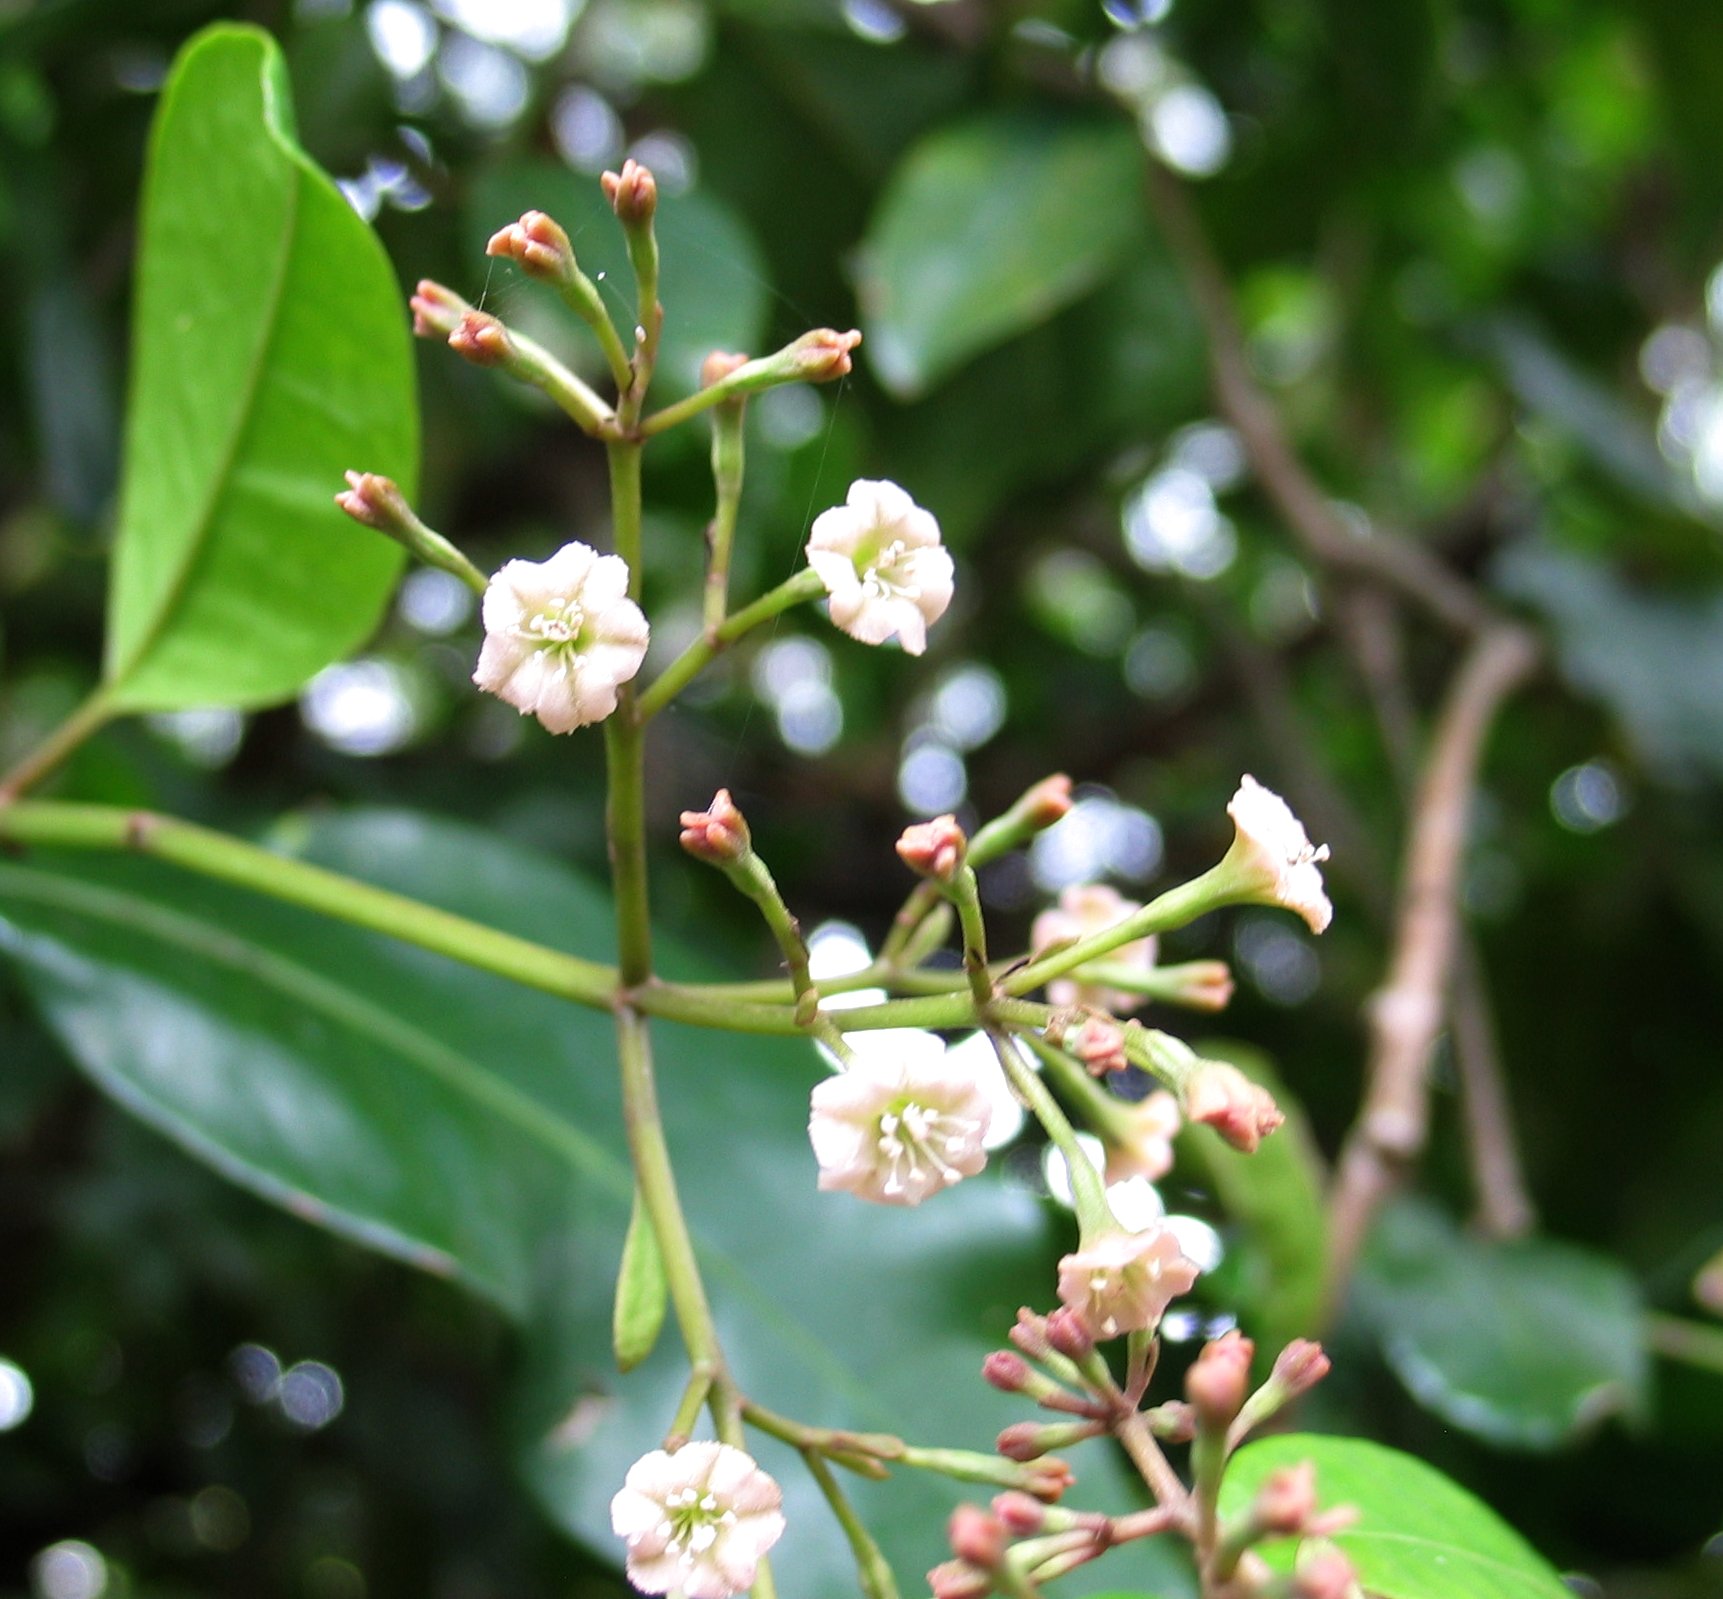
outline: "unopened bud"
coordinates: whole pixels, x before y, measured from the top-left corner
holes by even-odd
[[[1013,807],[1013,812],[1021,817],[1024,823],[1038,831],[1047,829],[1070,813],[1073,804],[1071,779],[1066,774],[1058,773],[1045,778],[1026,791]]]
[[[1168,1001],[1192,1010],[1216,1012],[1226,1009],[1234,994],[1235,984],[1230,967],[1225,962],[1216,960],[1199,960],[1161,969],[1158,975],[1170,985],[1165,997]]]
[[[1048,1456],[1023,1465],[1024,1475],[1018,1486],[1038,1499],[1051,1503],[1057,1501],[1077,1479],[1068,1463],[1059,1457]]]
[[[1197,1418],[1194,1407],[1183,1401],[1172,1400],[1164,1402],[1145,1412],[1144,1417],[1155,1437],[1164,1442],[1176,1444],[1188,1443],[1195,1437]]]
[[[951,882],[964,862],[967,849],[967,838],[954,816],[948,814],[907,828],[896,845],[897,853],[912,870],[924,877],[947,883]]]
[[[365,526],[393,535],[417,522],[400,490],[393,480],[378,474],[349,471],[344,473],[349,489],[335,496],[335,502],[348,516]]]
[[[989,1384],[1005,1392],[1020,1392],[1028,1385],[1033,1374],[1026,1361],[1013,1352],[1001,1350],[990,1353],[983,1362],[982,1375]]]
[[[1296,1599],[1356,1599],[1360,1592],[1357,1573],[1349,1559],[1332,1545],[1312,1545],[1307,1547],[1299,1559],[1291,1590]]]
[[[1230,1331],[1221,1338],[1206,1344],[1185,1376],[1185,1392],[1202,1426],[1214,1429],[1224,1429],[1238,1415],[1250,1390],[1250,1369],[1254,1351],[1254,1343],[1236,1331]]]
[[[948,1539],[953,1552],[958,1558],[984,1570],[996,1569],[1004,1557],[1007,1545],[1006,1529],[996,1517],[974,1505],[965,1504],[957,1507],[951,1515],[948,1525]]]
[[[1055,1351],[1074,1361],[1081,1362],[1094,1352],[1095,1344],[1093,1334],[1082,1315],[1068,1306],[1062,1306],[1046,1318],[1047,1340]]]
[[[1090,1015],[1067,1041],[1066,1047],[1093,1076],[1100,1077],[1125,1069],[1129,1064],[1126,1052],[1126,1035],[1121,1025],[1108,1015]]]
[[[1041,1531],[1048,1519],[1047,1508],[1042,1502],[1029,1495],[1018,1492],[1007,1492],[996,1496],[992,1503],[993,1512],[1008,1533],[1017,1538],[1033,1536]]]
[[[448,337],[449,346],[465,359],[480,366],[498,366],[508,360],[511,352],[508,331],[500,321],[488,313],[469,308],[462,315],[458,324]]]
[[[1288,1400],[1298,1397],[1321,1382],[1331,1371],[1331,1362],[1319,1343],[1297,1338],[1287,1345],[1276,1359],[1272,1368],[1271,1381],[1283,1389]]]
[[[1025,1354],[1035,1359],[1043,1359],[1053,1352],[1047,1330],[1048,1318],[1022,1306],[1018,1312],[1016,1321],[1009,1334],[1011,1342]]]
[[[1223,1062],[1201,1060],[1184,1086],[1184,1108],[1187,1119],[1212,1126],[1229,1145],[1246,1153],[1254,1153],[1263,1138],[1277,1129],[1285,1120],[1270,1094],[1235,1067]]]
[[[433,280],[426,279],[419,282],[409,303],[413,316],[413,333],[420,338],[438,337],[447,338],[457,330],[464,314],[471,308],[467,302],[451,290]]]
[[[630,158],[624,162],[621,173],[605,171],[600,180],[604,194],[618,218],[625,224],[633,225],[649,222],[655,214],[657,203],[657,187],[652,173],[645,166]]]
[[[486,250],[487,256],[514,259],[529,275],[549,281],[563,281],[572,277],[579,269],[566,231],[544,212],[534,210],[524,213],[518,221],[502,228],[489,239]]]
[[[990,1573],[960,1560],[952,1560],[932,1568],[926,1575],[933,1599],[983,1599],[993,1591],[993,1577]]]
[[[816,383],[830,381],[847,375],[853,370],[852,353],[863,339],[859,330],[839,331],[823,327],[805,334],[793,342],[783,353],[787,357],[792,375],[802,380]]]
[[[1312,1462],[1306,1461],[1270,1473],[1259,1488],[1252,1507],[1252,1518],[1265,1534],[1272,1536],[1290,1536],[1304,1532],[1317,1507],[1316,1472]]]
[[[709,388],[749,363],[749,356],[718,351],[713,351],[705,357],[700,372],[700,388]]]
[[[1063,1423],[1047,1423],[1023,1422],[1010,1425],[1001,1431],[996,1441],[996,1451],[1010,1460],[1025,1462],[1040,1459],[1057,1449],[1065,1448],[1099,1435],[1107,1428],[1100,1419]]]
[[[734,804],[727,789],[719,789],[706,811],[687,811],[680,814],[681,848],[696,858],[720,867],[734,864],[742,859],[751,849],[751,837],[746,821]]]

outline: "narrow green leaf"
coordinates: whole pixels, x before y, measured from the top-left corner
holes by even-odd
[[[1641,1414],[1647,1401],[1648,1364],[1643,1341],[1643,1307],[1636,1284],[1615,1261],[1546,1238],[1496,1242],[1464,1236],[1433,1207],[1408,1201],[1391,1208],[1377,1225],[1359,1284],[1360,1305],[1375,1326],[1386,1358],[1418,1401],[1455,1425],[1504,1446],[1548,1450],[1612,1413]]]
[[[625,1373],[634,1369],[651,1353],[663,1328],[668,1305],[668,1285],[656,1235],[647,1217],[640,1193],[636,1190],[624,1243],[621,1267],[617,1277],[612,1330],[613,1347],[619,1370]]]
[[[1142,153],[1136,135],[1124,121],[1012,114],[991,115],[938,131],[914,146],[896,173],[871,220],[861,259],[859,280],[871,366],[900,398],[920,394],[980,352],[1041,322],[1102,281],[1145,236],[1140,199]]]
[[[377,622],[404,557],[394,545],[351,524],[332,504],[346,467],[384,472],[412,492],[417,460],[417,416],[408,331],[394,274],[375,236],[294,141],[288,85],[279,49],[261,30],[218,24],[183,50],[165,88],[152,135],[143,206],[123,484],[111,590],[104,698],[115,710],[156,710],[200,704],[262,705],[288,698],[314,673],[362,641]]]
[[[1555,1570],[1495,1513],[1441,1473],[1413,1457],[1365,1440],[1294,1434],[1266,1439],[1247,1446],[1232,1461],[1223,1483],[1220,1504],[1223,1517],[1243,1513],[1268,1474],[1306,1460],[1314,1462],[1322,1505],[1351,1505],[1361,1513],[1357,1524],[1334,1539],[1355,1565],[1365,1591],[1376,1599],[1573,1599]],[[1296,1552],[1285,1540],[1262,1551],[1276,1569],[1291,1570]]]

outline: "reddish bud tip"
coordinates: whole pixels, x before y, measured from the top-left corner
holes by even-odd
[[[700,388],[709,388],[748,363],[750,358],[745,355],[718,351],[714,351],[706,356],[700,371]]]
[[[1317,1509],[1316,1475],[1313,1463],[1305,1461],[1270,1473],[1259,1489],[1253,1505],[1253,1518],[1266,1533],[1277,1536],[1289,1536],[1303,1532]]]
[[[1041,1359],[1051,1352],[1051,1345],[1047,1336],[1047,1319],[1024,1306],[1018,1310],[1016,1322],[1008,1335],[1014,1346],[1032,1358]]]
[[[992,1352],[985,1358],[982,1369],[982,1375],[989,1384],[1004,1392],[1019,1392],[1027,1385],[1031,1378],[1030,1368],[1020,1356],[1010,1351],[1001,1350]]]
[[[497,366],[507,359],[510,348],[507,330],[496,317],[475,309],[467,309],[448,339],[449,346],[465,359],[482,366]]]
[[[852,353],[862,340],[861,332],[854,329],[844,332],[823,328],[805,334],[788,347],[794,375],[810,383],[830,381],[849,374],[853,369]]]
[[[1051,775],[1035,785],[1021,797],[1016,808],[1027,824],[1038,830],[1049,828],[1070,812],[1073,803],[1071,778],[1061,773]]]
[[[1190,1442],[1195,1436],[1197,1421],[1195,1408],[1182,1401],[1165,1401],[1144,1414],[1155,1437],[1165,1442],[1177,1444]]]
[[[945,815],[927,822],[913,825],[906,829],[896,845],[897,852],[907,865],[919,875],[949,883],[963,864],[967,850],[967,837],[952,815]]]
[[[1201,1424],[1206,1427],[1224,1429],[1239,1414],[1250,1388],[1250,1368],[1254,1353],[1254,1343],[1234,1330],[1205,1345],[1186,1375],[1185,1392]]]
[[[983,1599],[993,1591],[993,1581],[989,1573],[960,1560],[953,1560],[935,1567],[926,1574],[933,1599]]]
[[[984,1570],[995,1570],[1004,1558],[1007,1545],[1006,1531],[1001,1522],[989,1512],[971,1504],[957,1506],[948,1523],[948,1538],[953,1552],[959,1559]]]
[[[1235,986],[1230,968],[1225,962],[1205,960],[1187,963],[1178,970],[1181,980],[1175,997],[1178,1003],[1188,1008],[1202,1011],[1217,1012],[1226,1008],[1233,997]]]
[[[427,279],[419,282],[409,303],[413,316],[413,331],[417,337],[448,337],[458,328],[462,315],[469,307],[461,297],[437,282]]]
[[[999,1433],[995,1447],[998,1453],[1013,1461],[1026,1462],[1038,1459],[1046,1453],[1049,1446],[1045,1438],[1045,1429],[1039,1424],[1031,1422],[1020,1422],[1007,1427]]]
[[[1358,1592],[1357,1574],[1349,1559],[1336,1548],[1328,1547],[1308,1547],[1298,1564],[1292,1588],[1295,1599],[1352,1599]]]
[[[624,162],[621,173],[605,171],[600,180],[605,197],[620,220],[629,225],[648,223],[656,213],[657,191],[655,179],[649,169],[631,158]]]
[[[1022,1487],[1038,1499],[1051,1503],[1056,1502],[1076,1480],[1075,1475],[1067,1462],[1058,1457],[1047,1456],[1026,1465]]]
[[[349,488],[335,496],[335,503],[350,517],[365,526],[390,533],[402,524],[411,514],[398,487],[391,479],[377,474],[348,471],[345,475]]]
[[[1093,1334],[1082,1315],[1068,1306],[1063,1306],[1048,1316],[1046,1326],[1048,1342],[1055,1351],[1074,1361],[1083,1361],[1093,1352],[1095,1345]]]
[[[996,1496],[992,1503],[992,1512],[1012,1537],[1028,1537],[1039,1533],[1046,1523],[1047,1513],[1043,1503],[1030,1495],[1012,1490]]]
[[[1254,1153],[1263,1137],[1270,1135],[1285,1119],[1269,1093],[1228,1063],[1202,1060],[1184,1086],[1185,1114],[1192,1121],[1212,1126],[1229,1145],[1246,1153]]]
[[[487,243],[487,256],[513,259],[532,276],[552,280],[570,276],[577,266],[567,233],[551,218],[541,211],[527,211],[518,221],[498,230]]]
[[[683,849],[696,858],[718,866],[730,865],[742,859],[751,848],[751,836],[746,821],[734,804],[727,789],[719,789],[706,811],[682,811],[680,842]]]
[[[1282,1388],[1289,1400],[1303,1394],[1323,1380],[1331,1371],[1331,1361],[1317,1342],[1300,1339],[1287,1344],[1274,1363],[1271,1380]]]
[[[1094,1077],[1103,1077],[1113,1072],[1122,1071],[1129,1065],[1126,1049],[1126,1035],[1121,1025],[1110,1016],[1090,1015],[1068,1039],[1066,1046]]]

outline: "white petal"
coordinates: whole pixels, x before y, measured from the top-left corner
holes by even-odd
[[[848,506],[830,508],[817,516],[811,526],[807,549],[811,565],[816,552],[832,552],[851,559],[862,537],[870,530],[871,524],[868,519]]]

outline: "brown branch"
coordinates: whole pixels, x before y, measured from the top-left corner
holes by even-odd
[[[1342,517],[1293,449],[1274,404],[1262,391],[1250,369],[1245,342],[1225,276],[1180,181],[1151,157],[1147,163],[1147,188],[1152,209],[1191,294],[1206,337],[1213,385],[1219,407],[1238,433],[1254,472],[1310,559],[1333,574],[1367,579],[1401,594],[1459,632],[1474,633],[1490,625],[1492,612],[1473,587],[1418,543],[1400,536],[1360,537]]]
[[[1343,1148],[1330,1201],[1330,1306],[1338,1304],[1376,1210],[1423,1150],[1429,1119],[1426,1065],[1442,1021],[1459,936],[1458,889],[1467,818],[1488,731],[1504,698],[1530,672],[1538,653],[1532,635],[1514,623],[1499,623],[1478,637],[1467,652],[1438,717],[1414,805],[1401,882],[1394,947],[1386,980],[1368,1005],[1371,1042],[1365,1105]]]
[[[1475,1223],[1487,1236],[1504,1239],[1523,1236],[1536,1228],[1537,1216],[1525,1182],[1481,959],[1473,940],[1462,932],[1457,953],[1450,1013],[1462,1095],[1462,1109],[1476,1201]]]

